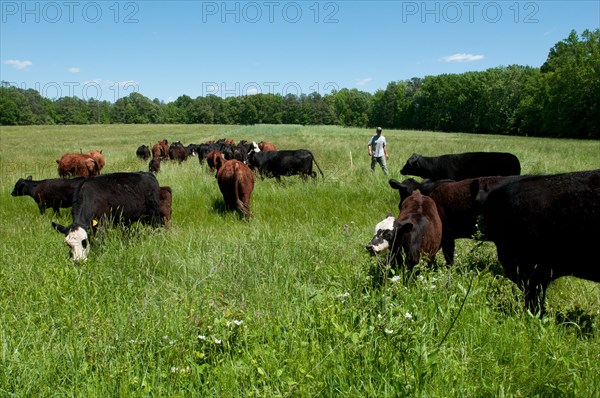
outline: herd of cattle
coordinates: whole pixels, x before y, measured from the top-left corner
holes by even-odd
[[[432,259],[441,247],[446,262],[450,265],[454,260],[455,239],[472,237],[479,229],[487,240],[492,241],[496,246],[498,258],[508,278],[524,290],[526,306],[533,312],[543,314],[546,289],[551,281],[563,276],[574,276],[600,283],[600,265],[594,248],[600,243],[600,169],[549,175],[520,176],[520,163],[514,155],[506,153],[483,153],[479,152],[428,157],[413,154],[402,169],[400,173],[424,178],[422,183],[410,178],[401,183],[391,178],[388,184],[400,194],[399,217],[388,216],[376,225],[374,237],[365,248],[375,255],[387,250],[391,261],[412,268],[423,258]]]
[[[447,265],[454,263],[455,239],[472,237],[479,229],[485,238],[496,245],[498,257],[507,277],[524,290],[526,304],[532,312],[543,313],[546,288],[553,279],[570,275],[600,283],[600,268],[592,250],[600,241],[600,169],[549,175],[522,175],[519,159],[512,154],[497,152],[470,152],[430,157],[413,154],[401,170],[402,175],[422,177],[422,182],[409,178],[401,182],[390,178],[389,187],[398,191],[400,199],[398,218],[390,214],[375,226],[375,234],[365,248],[372,254],[387,252],[389,259],[397,266],[412,268],[423,259],[431,260],[441,248]],[[32,196],[42,213],[50,206],[57,215],[61,208],[72,208],[72,224],[66,227],[53,222],[53,227],[64,235],[74,261],[85,260],[89,252],[88,232],[96,226],[98,219],[109,218],[126,224],[138,221],[154,226],[169,225],[171,217],[172,191],[170,187],[160,187],[155,175],[164,159],[181,162],[195,156],[214,172],[227,209],[239,211],[245,217],[250,216],[250,200],[254,185],[254,173],[278,179],[282,176],[297,175],[316,178],[312,164],[324,175],[311,152],[307,150],[278,150],[272,143],[223,140],[185,146],[179,142],[159,141],[151,147],[143,145],[136,149],[136,156],[148,162],[149,172],[121,172],[99,175],[106,162],[100,150],[85,154],[67,154],[57,161],[59,178],[35,181],[30,177],[17,180],[12,196]]]

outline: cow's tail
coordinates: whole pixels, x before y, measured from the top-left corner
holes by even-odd
[[[316,160],[313,154],[309,150],[309,152],[311,155],[312,159],[314,163],[317,167],[323,179],[324,179],[324,175],[317,162],[316,161]]]
[[[250,215],[250,210],[249,206],[244,203],[240,198],[239,185],[239,181],[237,181],[237,178],[234,178],[234,193],[236,204],[238,209],[245,217],[249,217]],[[234,175],[239,177],[239,164],[236,163],[235,166]]]

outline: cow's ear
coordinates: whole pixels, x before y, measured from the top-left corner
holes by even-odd
[[[52,222],[52,225],[54,229],[61,233],[66,234],[68,229],[65,227],[54,222]]]
[[[389,179],[388,183],[392,189],[399,190],[401,185],[402,184],[398,181],[394,179]]]
[[[393,216],[392,212],[388,211],[387,214],[386,218],[393,217]]]
[[[405,233],[411,231],[413,228],[413,223],[411,222],[405,222],[401,223],[395,223],[394,227],[396,228],[399,233]]]
[[[31,181],[32,180],[32,176],[30,174],[26,179],[26,180]]]

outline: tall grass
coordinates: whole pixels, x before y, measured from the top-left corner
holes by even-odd
[[[565,396],[592,397],[600,395],[600,284],[562,277],[550,287],[547,301],[550,314],[541,320],[524,312],[521,291],[500,275],[494,245],[467,240],[458,241],[456,265],[447,270],[440,252],[435,269],[424,268],[407,282],[390,277],[381,279],[377,258],[369,257],[364,247],[371,237],[373,227],[389,211],[397,212],[398,198],[380,169],[371,174],[366,145],[373,131],[330,127],[272,126],[108,126],[3,127],[0,134],[0,215],[2,259],[0,269],[0,396],[298,396],[440,396],[455,397],[478,396]],[[158,180],[173,189],[173,226],[169,229],[103,227],[93,240],[89,260],[73,265],[60,235],[51,228],[51,220],[69,224],[70,213],[40,215],[32,198],[9,196],[17,179],[31,174],[35,180],[57,176],[55,160],[64,153],[102,149],[107,163],[103,172],[146,170],[147,164],[135,158],[135,148],[165,138],[188,144],[223,138],[273,141],[281,149],[310,148],[326,176],[307,183],[294,176],[281,181],[257,178],[251,205],[253,216],[248,222],[222,210],[222,200],[214,175],[194,158],[181,164],[164,162]],[[401,179],[399,169],[413,152],[429,155],[485,150],[514,152],[522,162],[523,174],[560,172],[600,168],[600,142],[405,131],[384,131],[389,147],[391,177]]]

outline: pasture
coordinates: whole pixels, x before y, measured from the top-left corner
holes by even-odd
[[[493,243],[458,239],[455,266],[446,269],[441,251],[434,269],[423,268],[406,283],[391,274],[381,278],[376,259],[365,251],[375,225],[390,211],[397,215],[399,198],[378,166],[372,174],[366,146],[373,130],[330,126],[94,125],[2,127],[0,138],[0,246],[0,397],[51,396],[114,397],[118,396],[223,397],[370,397],[425,396],[595,397],[600,396],[600,284],[564,277],[550,286],[547,299],[548,315],[541,320],[524,311],[521,291],[501,275]],[[326,178],[305,182],[298,177],[283,177],[281,181],[257,178],[251,202],[253,217],[247,222],[234,213],[226,213],[214,174],[194,157],[181,164],[164,160],[157,177],[161,185],[173,187],[172,228],[156,229],[135,225],[130,228],[101,228],[91,242],[90,258],[84,263],[72,264],[62,235],[52,229],[51,221],[70,224],[70,211],[63,209],[58,218],[49,210],[41,216],[32,198],[10,196],[16,180],[32,175],[34,179],[57,178],[56,159],[68,152],[102,150],[107,162],[101,173],[147,170],[147,163],[135,158],[136,147],[163,139],[191,144],[222,138],[270,141],[280,149],[311,149]],[[600,142],[448,133],[384,130],[389,150],[389,178],[404,179],[398,171],[414,152],[429,156],[470,151],[512,151],[521,160],[522,174],[553,173],[600,168]],[[597,266],[599,252],[590,251],[591,266]]]

